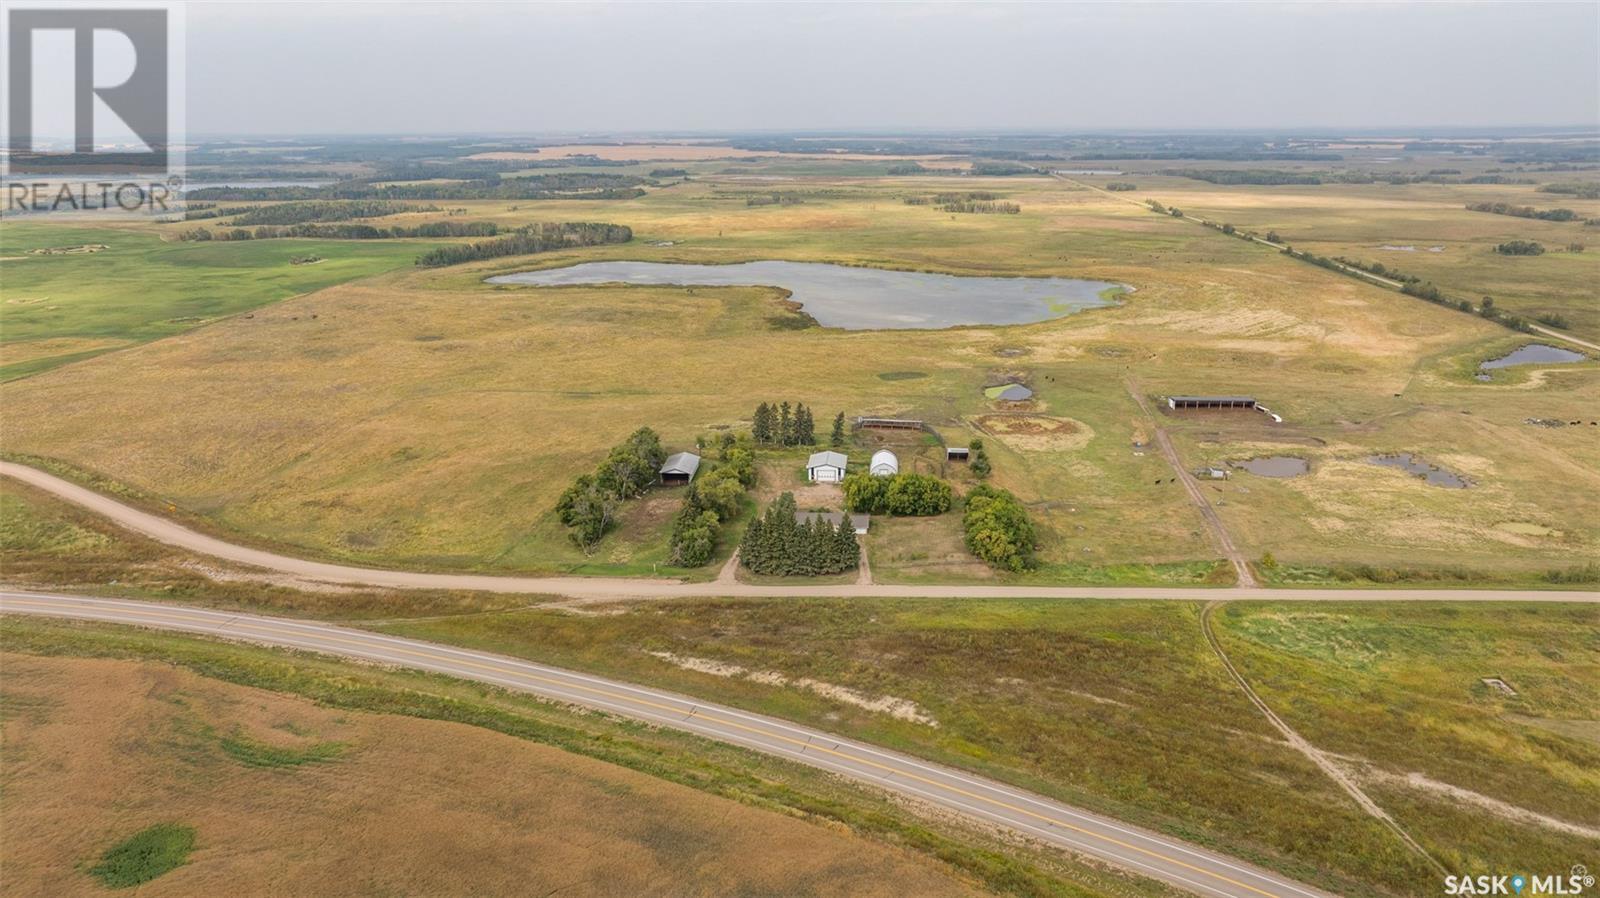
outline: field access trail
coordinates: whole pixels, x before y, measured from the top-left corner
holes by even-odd
[[[191,529],[37,469],[16,463],[0,461],[0,476],[12,477],[107,518],[120,526],[169,545],[230,562],[320,582],[385,588],[467,590],[520,594],[540,594],[599,600],[741,597],[984,598],[1126,599],[1187,601],[1237,599],[1311,601],[1488,601],[1600,603],[1600,591],[1451,589],[1300,589],[1261,587],[1124,587],[843,584],[831,585],[759,585],[721,579],[713,582],[685,582],[676,580],[585,577],[543,577],[388,570],[301,559],[232,543]]]
[[[492,654],[320,623],[143,602],[9,591],[0,593],[0,614],[22,614],[112,623],[190,633],[431,672],[487,684],[666,727],[798,762],[1067,850],[1208,898],[1331,898],[1330,894],[1227,856],[993,781],[779,719],[710,704],[681,695]]]

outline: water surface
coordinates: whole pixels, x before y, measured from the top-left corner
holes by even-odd
[[[1581,353],[1545,344],[1534,343],[1523,346],[1504,356],[1486,361],[1480,364],[1481,369],[1494,369],[1527,364],[1564,364],[1585,361],[1588,357]]]
[[[1288,456],[1269,456],[1229,462],[1231,467],[1245,470],[1256,475],[1274,478],[1290,478],[1304,475],[1309,469],[1308,461],[1304,458]]]
[[[626,261],[605,261],[490,277],[489,283],[546,286],[611,284],[702,286],[774,286],[787,289],[808,314],[823,326],[847,329],[933,329],[964,325],[1003,325],[1035,323],[1090,308],[1115,305],[1114,296],[1127,288],[1109,282],[1061,278],[1001,277],[971,277],[803,262],[763,261],[723,265],[681,264]]]
[[[1460,475],[1425,462],[1410,453],[1369,456],[1367,461],[1374,464],[1401,469],[1425,479],[1428,484],[1448,488],[1466,488],[1470,483]]]

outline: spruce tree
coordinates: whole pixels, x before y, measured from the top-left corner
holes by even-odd
[[[796,443],[804,445],[816,445],[813,416],[809,408],[801,405],[797,407],[796,418]]]
[[[845,416],[843,412],[839,412],[833,423],[830,439],[830,445],[834,448],[839,448],[843,446],[845,441]]]
[[[755,412],[752,427],[752,435],[757,444],[764,445],[772,442],[773,419],[772,408],[765,402],[761,402]]]
[[[785,401],[781,404],[777,437],[780,444],[786,446],[794,444],[794,421],[789,401]]]

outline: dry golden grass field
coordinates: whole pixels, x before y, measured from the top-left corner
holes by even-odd
[[[304,699],[218,681],[162,663],[5,654],[3,686],[6,812],[1,819],[8,895],[91,894],[101,889],[87,871],[106,849],[152,824],[173,823],[194,828],[196,845],[186,864],[140,887],[139,895],[201,896],[221,894],[617,894],[961,895],[975,892],[927,859],[855,835],[704,793],[588,758],[466,725],[321,707]]]
[[[813,406],[821,423],[838,412],[926,417],[954,441],[985,434],[999,483],[1029,502],[1043,538],[1038,582],[1212,582],[1219,554],[1167,465],[1146,443],[1157,424],[1170,430],[1189,469],[1270,452],[1309,458],[1309,475],[1278,481],[1247,474],[1204,488],[1249,558],[1274,557],[1281,582],[1326,582],[1364,565],[1357,577],[1528,580],[1600,555],[1600,428],[1588,424],[1600,402],[1600,363],[1502,370],[1488,383],[1473,379],[1475,364],[1529,341],[1500,326],[1340,275],[1105,194],[1050,178],[961,178],[960,189],[988,189],[1023,207],[1020,215],[957,215],[902,200],[951,187],[951,178],[774,178],[758,182],[710,173],[619,202],[465,202],[469,217],[514,225],[534,220],[605,220],[633,227],[633,243],[425,271],[405,269],[369,276],[1,386],[7,412],[3,448],[116,482],[234,536],[365,563],[478,569],[651,572],[663,561],[668,514],[634,513],[638,523],[587,556],[568,544],[550,512],[558,492],[637,426],[654,426],[673,450],[716,428],[744,428],[757,401],[789,398]],[[966,274],[1065,275],[1132,285],[1118,306],[1023,326],[897,332],[774,328],[781,293],[767,288],[497,287],[481,282],[492,274],[603,259],[703,262],[810,260]],[[879,579],[988,577],[960,562],[956,514],[871,536]],[[1159,403],[1169,393],[1249,393],[1284,417],[1167,415]],[[1471,489],[1446,490],[1364,460],[1385,452],[1410,452],[1469,477]],[[1021,377],[1038,392],[1025,407],[1000,409],[981,392],[999,374]],[[1229,203],[1274,190],[1244,225],[1273,227],[1281,188],[1227,188]],[[1201,210],[1223,190],[1167,195],[1167,188],[1204,183],[1172,178],[1145,193]],[[1338,227],[1368,243],[1402,239],[1378,217],[1368,233],[1340,218]],[[1503,277],[1554,259],[1483,260]],[[801,204],[748,206],[751,194],[797,193]],[[793,476],[801,456],[769,453],[762,464]],[[1019,411],[1053,422],[1048,434],[1004,417]],[[1461,211],[1492,226],[1547,224]],[[1554,429],[1524,423],[1530,417],[1583,423]],[[1299,211],[1305,229],[1323,228],[1321,213]],[[1158,408],[1155,421],[1142,414],[1132,391]],[[1454,195],[1426,207],[1447,218]]]

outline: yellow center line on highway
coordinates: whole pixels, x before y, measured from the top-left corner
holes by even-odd
[[[723,718],[712,716],[708,709],[699,715],[724,726],[746,731],[767,739],[778,740],[840,757],[855,763],[881,769],[891,774],[918,781],[1094,838],[1221,881],[1269,898],[1282,897],[1251,885],[1155,851],[1089,830],[1028,809],[881,763]],[[595,687],[514,670],[516,675],[555,686],[592,693],[624,703],[631,703],[677,714],[684,713],[680,708]],[[430,652],[384,645],[378,649],[440,662],[471,667],[504,676],[509,672],[504,668]],[[250,628],[272,635],[308,637],[313,634],[249,620],[220,623],[235,629]],[[313,635],[319,639],[374,650],[372,643],[318,632]],[[152,612],[119,607],[117,613],[151,617],[184,617],[183,610]],[[60,603],[7,600],[3,604],[58,609],[63,607]],[[211,618],[189,616],[186,620],[197,623],[217,623]]]

